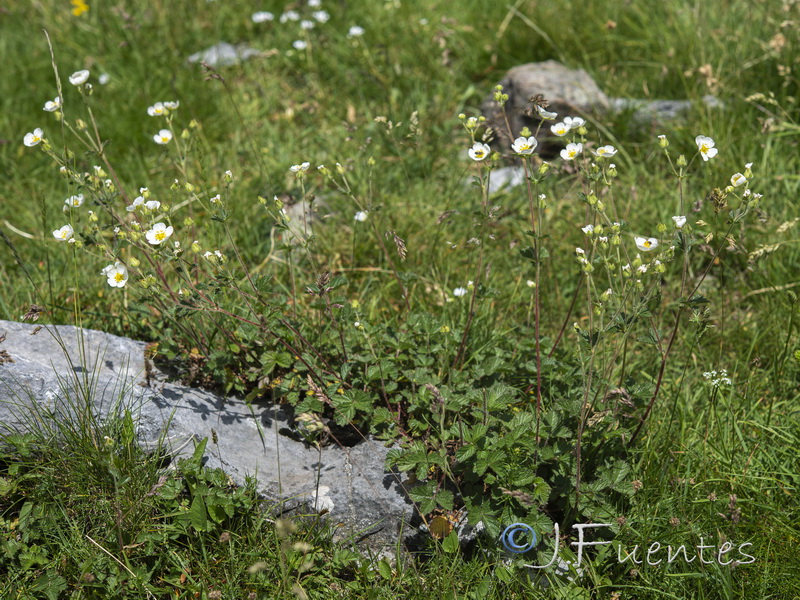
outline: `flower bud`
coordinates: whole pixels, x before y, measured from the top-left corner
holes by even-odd
[[[132,256],[129,260],[129,264],[130,266],[135,268],[139,267],[141,263],[140,262],[137,258],[133,257]]]
[[[666,136],[667,135],[658,135],[659,145],[662,148],[666,148],[669,146],[669,142]]]
[[[687,166],[687,161],[684,155],[681,154],[678,158],[677,161],[677,166],[679,167],[683,167]]]

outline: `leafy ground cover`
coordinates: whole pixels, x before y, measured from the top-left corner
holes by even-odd
[[[68,429],[67,445],[50,444],[45,434],[6,439],[0,475],[2,597],[327,597],[333,589],[345,597],[786,598],[798,592],[798,530],[796,274],[798,4],[793,2],[482,3],[391,2],[249,4],[241,2],[145,3],[37,2],[4,9],[0,47],[9,60],[0,98],[2,189],[1,314],[17,319],[36,303],[49,323],[75,323],[154,342],[158,360],[189,382],[293,406],[311,442],[336,425],[402,443],[389,461],[419,483],[412,495],[424,515],[463,515],[486,530],[479,542],[464,549],[447,529],[419,556],[369,560],[331,543],[321,520],[275,521],[251,488],[231,489],[223,474],[204,471],[196,458],[165,474],[162,457],[137,451],[128,419]],[[521,146],[486,151],[477,107],[511,65],[552,58],[587,70],[611,97],[690,99],[696,108],[682,121],[642,128],[625,114],[575,122],[562,141],[578,153],[543,159]],[[561,568],[531,569],[551,560],[546,543],[525,554],[503,553],[499,537],[512,522],[529,523],[551,546],[561,526]],[[260,55],[238,65],[209,69],[186,58],[220,40],[248,45]],[[527,167],[527,185],[490,197],[486,191],[494,168],[515,163]],[[654,542],[699,553],[693,561],[646,555]],[[585,534],[595,543],[577,567],[578,524],[610,524]],[[557,138],[547,121],[523,137]],[[700,100],[710,92],[724,102],[724,110],[710,110]],[[616,151],[609,160],[591,153],[605,144]],[[324,217],[303,218],[303,202]]]

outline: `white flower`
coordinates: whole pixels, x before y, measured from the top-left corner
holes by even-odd
[[[297,51],[303,50],[307,48],[308,44],[306,41],[302,40],[295,40],[292,44],[292,45]]]
[[[308,0],[307,5],[310,8],[319,8],[321,5],[321,0]]]
[[[462,287],[458,287],[453,290],[453,295],[456,297],[461,297],[465,296],[468,292],[467,288]]]
[[[621,268],[623,272],[629,272],[631,267],[630,263],[625,265],[624,264]]]
[[[355,214],[354,219],[355,220],[361,222],[363,222],[367,220],[368,216],[368,212],[366,211],[360,211]]]
[[[309,20],[302,20],[300,23],[300,28],[304,30],[310,30],[314,28],[315,24],[313,21]]]
[[[699,135],[695,139],[699,151],[704,161],[707,161],[717,155],[718,151],[715,147],[715,143],[713,139],[707,136]]]
[[[313,11],[312,16],[313,18],[320,23],[326,23],[330,18],[330,14],[323,10]]]
[[[290,166],[290,171],[295,173],[299,173],[307,171],[311,163],[307,162],[303,162],[303,163],[298,165],[298,164]]]
[[[229,183],[232,182],[234,178],[231,170],[226,170],[223,175],[223,177],[224,181]]]
[[[601,147],[597,148],[597,150],[592,150],[592,154],[598,157],[603,158],[609,158],[615,155],[617,151],[612,145],[606,145]]]
[[[527,279],[526,284],[529,288],[534,288],[536,284],[534,280],[528,280]]]
[[[221,200],[221,194],[218,194],[210,198],[210,202],[213,204],[219,203]]]
[[[553,120],[557,117],[557,113],[553,112],[549,112],[537,104],[535,107],[541,119],[546,120]]]
[[[642,264],[637,268],[637,272],[643,274],[644,274],[647,272],[648,268],[646,264]]]
[[[61,107],[61,99],[58,95],[52,100],[46,102],[43,108],[44,111],[49,112],[54,112]]]
[[[149,210],[154,211],[159,209],[161,204],[159,201],[155,200],[150,200],[144,203],[145,208]]]
[[[293,10],[289,10],[282,14],[279,19],[280,23],[285,23],[288,21],[296,21],[300,18],[297,12]]]
[[[585,125],[585,119],[578,117],[570,117],[568,116],[564,118],[564,123],[568,128],[572,129],[576,129],[584,125]]]
[[[583,149],[583,145],[580,143],[568,143],[565,149],[561,150],[560,154],[563,160],[571,160],[575,159],[577,155],[581,153]]]
[[[359,321],[355,321],[353,324],[356,329],[361,328],[361,323]]]
[[[585,250],[579,247],[576,247],[575,250],[576,255],[585,255]]]
[[[581,228],[584,233],[584,234],[589,235],[593,234],[594,228],[592,224],[589,224]]]
[[[122,288],[128,282],[128,272],[126,266],[117,260],[113,265],[108,265],[102,270],[102,274],[106,276],[108,285],[112,287]]]
[[[165,116],[169,112],[165,106],[163,102],[158,102],[148,108],[147,111],[148,115],[153,116]]]
[[[65,205],[72,207],[79,207],[83,205],[84,201],[84,196],[85,195],[81,194],[71,196],[65,200]]]
[[[512,144],[512,150],[518,154],[525,155],[532,154],[539,142],[532,136],[527,138],[523,137],[518,137]]]
[[[126,207],[127,212],[133,212],[136,208],[145,204],[145,200],[143,196],[136,197],[132,204]]]
[[[481,161],[488,156],[491,150],[488,144],[477,142],[468,151],[469,155],[473,160],[477,161]]]
[[[179,101],[166,101],[162,103],[166,109],[170,110],[175,110],[179,107],[180,103]]]
[[[90,70],[81,70],[72,74],[69,78],[70,83],[76,86],[79,86],[87,82],[90,75]]]
[[[52,232],[55,238],[60,241],[66,241],[70,240],[73,236],[74,230],[70,224],[66,224],[59,229]]]
[[[152,245],[159,245],[170,237],[173,232],[173,226],[166,226],[162,221],[154,225],[152,229],[147,231],[145,235],[148,242]]]
[[[251,17],[252,21],[257,24],[274,20],[274,14],[270,12],[264,11],[258,11],[260,12],[253,13]]]
[[[43,132],[41,128],[36,128],[32,133],[30,132],[25,135],[23,141],[24,145],[28,147],[32,147],[36,145],[43,140]]]
[[[101,85],[105,85],[109,83],[110,79],[110,75],[107,73],[103,73],[98,77],[98,81]]]
[[[570,130],[570,126],[563,122],[559,122],[550,127],[551,131],[556,135],[560,137],[566,135]]]
[[[154,135],[153,138],[156,143],[161,145],[165,145],[169,143],[172,139],[173,135],[171,131],[167,129],[161,129],[158,134]]]
[[[672,219],[676,227],[676,228],[680,229],[685,225],[686,221],[686,216],[673,216]]]
[[[347,36],[349,38],[358,37],[364,35],[365,31],[362,27],[355,25],[350,27]]]
[[[735,173],[731,178],[731,184],[735,187],[739,186],[746,183],[747,181],[746,177],[740,173]]]
[[[635,237],[634,240],[636,245],[639,250],[646,251],[650,251],[656,248],[659,243],[657,239],[653,238]]]

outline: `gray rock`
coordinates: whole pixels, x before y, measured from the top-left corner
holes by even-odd
[[[204,62],[213,67],[224,67],[234,65],[240,62],[261,54],[257,49],[250,48],[243,44],[235,46],[226,42],[220,42],[212,46],[189,56],[187,60],[192,63]]]
[[[687,100],[647,100],[616,98],[609,99],[585,70],[571,69],[556,61],[550,60],[544,62],[524,64],[510,69],[499,83],[509,98],[505,108],[505,118],[499,105],[494,99],[494,89],[481,105],[481,111],[495,135],[491,143],[496,150],[508,153],[511,143],[525,126],[535,133],[542,120],[532,108],[531,98],[540,93],[548,102],[548,111],[557,113],[556,121],[560,121],[567,116],[600,117],[633,110],[632,120],[639,127],[683,118],[690,110],[693,104]],[[552,156],[563,147],[563,143],[549,133],[549,121],[544,123],[538,137],[540,144],[538,153],[543,156]],[[710,108],[723,108],[723,104],[713,96],[705,96],[702,101]],[[508,187],[519,185],[522,181],[513,180]]]
[[[655,123],[661,123],[685,117],[692,110],[693,103],[688,100],[651,100],[615,98],[610,100],[611,112],[616,113],[632,111],[632,121],[637,125],[642,126]],[[702,100],[707,107],[713,109],[724,109],[724,104],[713,95],[705,95]]]
[[[295,428],[287,411],[278,406],[247,405],[237,398],[223,398],[210,392],[165,382],[157,371],[148,388],[145,378],[144,343],[95,331],[82,330],[83,352],[76,328],[68,326],[46,326],[34,335],[35,325],[0,320],[0,338],[5,331],[0,362],[0,434],[42,427],[56,433],[55,419],[69,419],[82,406],[88,406],[100,420],[128,408],[137,422],[140,444],[147,449],[155,449],[163,435],[164,448],[178,456],[189,456],[202,438],[208,438],[205,466],[221,468],[239,485],[249,476],[256,477],[260,491],[269,499],[282,501],[282,510],[309,512],[327,510],[341,538],[363,539],[363,543],[372,550],[395,547],[399,530],[416,533],[408,524],[415,513],[399,475],[383,470],[388,448],[373,439],[366,439],[352,447],[312,447],[283,434]]]
[[[489,182],[489,196],[501,191],[508,190],[523,184],[525,181],[525,172],[523,167],[515,166],[503,167],[493,170]]]
[[[586,71],[579,69],[571,69],[554,60],[525,64],[510,69],[499,83],[503,86],[503,92],[509,95],[509,99],[505,106],[505,113],[511,128],[510,137],[500,106],[494,99],[494,91],[485,99],[481,106],[481,112],[487,119],[487,123],[496,131],[498,147],[507,148],[524,127],[528,127],[531,131],[535,132],[540,122],[538,116],[529,112],[532,97],[541,93],[549,103],[547,110],[558,114],[559,120],[566,116],[571,116],[606,113],[609,108],[609,100]]]

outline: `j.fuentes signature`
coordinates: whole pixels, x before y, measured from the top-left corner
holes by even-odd
[[[631,562],[637,564],[644,563],[654,566],[663,563],[670,564],[679,559],[688,564],[698,559],[700,564],[710,564],[729,565],[734,563],[741,565],[754,563],[757,559],[752,555],[746,553],[745,549],[753,545],[749,541],[736,546],[731,542],[726,541],[719,546],[704,544],[704,538],[700,536],[700,543],[695,545],[682,544],[678,546],[664,545],[657,541],[650,542],[648,546],[635,545],[630,552],[621,546],[617,546],[617,558],[619,563]],[[510,552],[520,554],[527,552],[537,545],[538,539],[532,527],[523,523],[514,523],[506,528],[501,537],[502,544]],[[584,548],[611,544],[611,541],[585,541],[585,530],[612,526],[604,522],[594,524],[574,524],[571,529],[577,530],[578,539],[570,544],[577,548],[577,559],[574,564],[580,566],[583,556]],[[560,533],[557,522],[554,527],[555,537],[552,559],[546,565],[524,565],[530,568],[541,569],[552,566],[557,561]],[[523,545],[516,540],[522,536],[527,536],[528,540]]]

